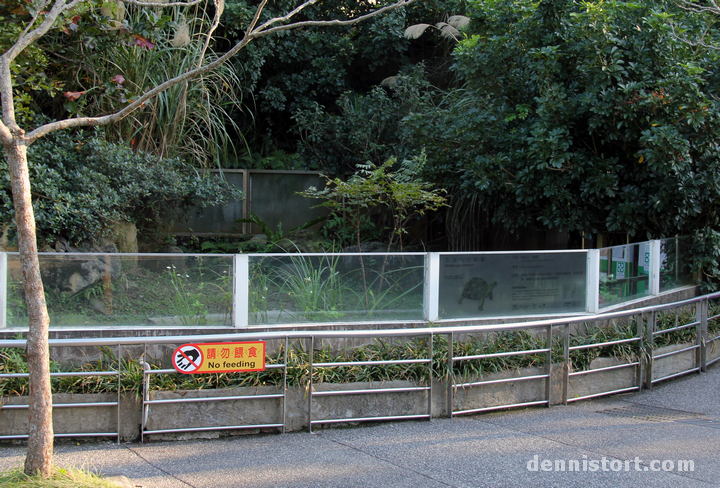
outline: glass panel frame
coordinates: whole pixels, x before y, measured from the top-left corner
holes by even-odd
[[[468,319],[510,316],[585,313],[586,308],[588,265],[587,250],[573,251],[550,251],[506,253],[502,252],[464,253],[440,253],[439,315],[441,319]]]
[[[600,308],[604,308],[651,296],[652,292],[650,281],[651,269],[651,242],[641,242],[604,248],[600,248],[600,265],[599,304]]]
[[[697,284],[694,276],[692,272],[692,262],[687,256],[687,250],[692,244],[692,239],[689,235],[680,237],[675,237],[661,240],[660,277],[660,293],[662,293],[687,286],[691,286]]]
[[[388,321],[418,321],[424,319],[424,308],[427,258],[425,253],[334,253],[330,254],[266,254],[250,255],[249,270],[249,325],[296,324],[308,323]]]
[[[145,327],[152,326],[181,327],[232,326],[233,288],[233,255],[61,253],[39,253],[40,264],[51,327],[94,327],[98,326]],[[21,278],[19,254],[8,252],[8,289],[7,328],[26,328],[28,323]]]

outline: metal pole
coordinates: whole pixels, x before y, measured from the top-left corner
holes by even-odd
[[[552,325],[548,325],[546,329],[546,347],[548,350],[546,353],[546,371],[548,376],[546,382],[546,393],[547,407],[549,408],[551,405],[552,377]]]
[[[284,434],[286,431],[287,405],[287,385],[288,353],[288,349],[289,341],[287,335],[284,340],[284,361],[283,384],[283,422],[282,433]]]
[[[661,256],[662,248],[660,240],[651,240],[650,243],[650,287],[651,295],[656,296],[660,294],[660,274],[662,262]]]
[[[652,389],[652,377],[654,346],[654,332],[655,332],[657,316],[655,311],[649,313],[649,318],[646,329],[646,355],[647,361],[645,373],[645,385],[647,389]]]
[[[643,379],[645,374],[646,366],[645,341],[645,328],[646,314],[642,313],[636,321],[637,326],[636,335],[638,338],[638,362],[637,379],[638,391],[642,391],[643,383]]]
[[[697,343],[699,347],[697,351],[697,364],[701,372],[706,372],[707,368],[707,349],[708,334],[707,330],[708,324],[708,310],[709,300],[704,300],[696,304],[696,320],[698,324],[696,328]]]
[[[313,380],[313,374],[314,336],[311,336],[309,339],[310,348],[309,346],[309,376],[307,384],[308,386],[307,394],[308,400],[308,410],[307,414],[308,422],[308,432],[312,434],[312,402]]]
[[[587,277],[586,288],[587,292],[586,297],[586,311],[589,313],[597,313],[599,309],[599,296],[600,274],[600,250],[596,249],[588,250],[587,257]]]
[[[118,362],[117,369],[118,376],[117,377],[117,403],[118,401],[117,410],[117,426],[118,438],[117,443],[120,444],[121,440],[121,378],[122,374],[121,370],[122,360],[122,344],[119,344],[117,358]]]
[[[149,405],[147,403],[149,400],[149,373],[150,367],[147,361],[147,344],[144,344],[143,363],[142,361],[143,373],[143,401],[141,423],[141,443],[144,443],[144,431],[146,430],[147,418],[149,409]]]
[[[429,384],[430,388],[428,391],[428,408],[429,420],[432,420],[433,412],[432,406],[433,402],[433,359],[434,355],[433,350],[434,340],[433,342],[434,335],[430,332],[428,344],[429,368]]]
[[[563,388],[563,405],[567,406],[568,402],[569,389],[570,367],[570,358],[569,351],[570,343],[569,324],[565,324],[564,328],[563,347],[563,355],[564,359],[563,368],[564,375]]]
[[[439,292],[440,270],[440,255],[437,253],[428,253],[426,261],[426,283],[425,306],[425,319],[430,322],[439,319]]]
[[[447,350],[447,401],[448,417],[452,419],[453,418],[454,400],[454,376],[453,372],[454,362],[453,358],[454,340],[454,335],[451,331],[449,334]]]
[[[249,255],[245,254],[233,255],[233,306],[232,325],[237,328],[247,328],[249,324]]]
[[[0,329],[3,329],[7,327],[7,296],[8,292],[7,287],[7,276],[8,272],[7,263],[7,254],[1,251],[0,256]]]

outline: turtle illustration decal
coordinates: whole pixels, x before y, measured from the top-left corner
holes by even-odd
[[[493,288],[497,285],[497,281],[493,281],[492,283],[487,283],[484,279],[477,277],[472,277],[464,286],[458,304],[462,304],[463,299],[475,300],[479,300],[478,310],[482,312],[484,305],[485,299],[488,298],[492,300],[493,296],[492,292]]]

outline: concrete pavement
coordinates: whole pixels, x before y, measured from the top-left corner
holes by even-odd
[[[118,445],[110,442],[92,443],[59,443],[56,447],[56,464],[89,468],[109,476],[123,475],[131,479],[131,485],[151,488],[214,487],[412,487],[614,487],[720,487],[720,368],[716,363],[707,373],[690,375],[660,384],[650,391],[547,408],[535,408],[445,419],[383,423],[350,428],[333,428],[281,435],[242,435],[209,440],[147,442]],[[23,464],[25,446],[0,446],[0,470]]]

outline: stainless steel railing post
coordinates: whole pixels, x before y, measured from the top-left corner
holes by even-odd
[[[698,323],[696,327],[697,343],[699,347],[697,351],[697,363],[701,372],[706,372],[707,368],[707,350],[706,350],[708,338],[708,306],[709,300],[703,300],[696,305],[696,319]]]
[[[546,348],[548,349],[546,353],[546,372],[548,376],[546,382],[546,395],[547,405],[548,409],[551,405],[552,387],[552,332],[553,324],[547,326],[546,331]]]
[[[428,354],[429,362],[428,366],[429,370],[429,385],[430,389],[428,391],[428,410],[429,420],[432,420],[433,410],[433,376],[434,378],[433,369],[433,361],[434,353],[433,349],[434,341],[434,335],[432,332],[429,334],[428,345]]]
[[[454,376],[453,372],[454,360],[453,356],[454,350],[454,335],[451,331],[448,338],[447,353],[447,407],[448,417],[452,419],[453,418],[454,400]]]
[[[563,400],[563,405],[567,406],[568,402],[570,371],[570,354],[569,349],[570,343],[569,324],[565,324],[563,328]]]
[[[307,383],[307,404],[308,432],[312,434],[312,406],[313,384],[313,371],[314,349],[314,336],[309,337],[309,351],[308,355],[309,367],[309,375]]]

